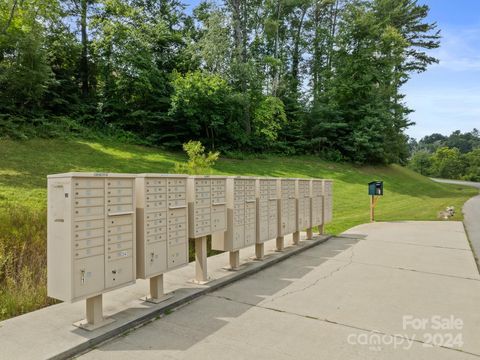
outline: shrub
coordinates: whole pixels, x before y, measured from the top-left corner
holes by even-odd
[[[184,172],[190,174],[199,174],[207,171],[213,167],[215,163],[218,159],[220,154],[219,152],[208,152],[208,154],[205,154],[205,148],[200,141],[191,141],[183,144],[183,149],[186,153],[189,159],[187,163],[176,163],[175,168],[176,172],[182,173]]]
[[[424,150],[420,150],[420,151],[415,152],[410,161],[409,166],[411,169],[421,174],[426,176],[431,175],[432,157],[428,152]]]
[[[456,148],[441,147],[434,153],[431,159],[432,163],[431,168],[431,173],[435,176],[442,177],[440,178],[456,179],[460,178],[464,173],[466,167],[459,150]]]

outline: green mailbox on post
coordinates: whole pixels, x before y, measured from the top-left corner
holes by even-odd
[[[383,194],[383,181],[373,181],[368,184],[368,194],[372,196],[382,196]]]

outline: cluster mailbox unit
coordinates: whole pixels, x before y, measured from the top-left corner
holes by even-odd
[[[68,173],[48,176],[48,243],[47,247],[48,275],[48,296],[69,302],[87,299],[87,320],[76,325],[87,328],[95,328],[111,321],[103,318],[102,311],[102,293],[134,283],[136,278],[135,255],[135,204],[134,175],[97,173]]]
[[[239,267],[239,250],[255,244],[256,259],[264,258],[264,242],[276,238],[276,250],[284,249],[284,235],[293,234],[294,244],[299,242],[301,230],[307,229],[307,238],[312,239],[312,228],[317,225],[321,234],[324,225],[332,220],[333,198],[333,180],[210,176],[196,176],[164,174],[65,173],[48,176],[48,296],[69,302],[86,299],[86,319],[75,324],[91,331],[114,320],[103,318],[102,293],[135,283],[136,278],[150,279],[150,296],[147,301],[160,302],[167,298],[163,292],[163,273],[187,265],[189,260],[188,239],[195,239],[196,272],[195,281],[199,283],[207,282],[207,236],[212,235],[212,249],[230,251],[230,266],[234,269]]]
[[[163,292],[163,273],[188,264],[188,241],[187,230],[188,216],[186,198],[186,192],[187,175],[153,174],[139,174],[136,179],[137,240],[137,277],[150,280],[150,297],[147,301],[158,302],[166,299]]]
[[[271,178],[258,178],[256,181],[257,216],[256,227],[256,239],[255,250],[257,259],[262,259],[264,256],[264,243],[269,240],[276,238],[278,233],[278,219],[277,186],[278,184],[277,179]]]
[[[318,226],[320,235],[323,231],[324,219],[323,215],[324,213],[323,203],[324,205],[323,185],[323,181],[319,179],[312,179],[310,182],[310,187],[311,209],[311,222],[310,226],[307,230],[307,238],[312,236],[312,227]]]
[[[208,281],[207,266],[207,236],[217,233],[225,231],[227,223],[226,218],[226,177],[218,176],[190,176],[187,180],[187,198],[189,218],[188,227],[188,235],[190,239],[195,239],[196,273],[195,282],[202,283]]]
[[[239,267],[239,250],[245,247],[250,246],[255,244],[256,234],[256,204],[255,179],[243,177],[228,177],[226,180],[226,197],[227,219],[227,226],[225,232],[217,232],[212,235],[212,248],[216,250],[226,251],[230,251],[230,265],[233,270]]]
[[[278,212],[278,219],[277,250],[281,251],[284,247],[284,236],[296,232],[297,223],[296,218],[296,210],[295,187],[296,180],[285,178],[283,179],[277,179],[277,190]]]
[[[322,182],[323,188],[322,188],[324,199],[324,207],[323,205],[324,213],[324,224],[330,223],[333,219],[333,180],[325,179]]]
[[[296,181],[295,194],[296,200],[297,218],[296,216],[297,222],[296,231],[293,240],[296,245],[300,239],[300,231],[304,229],[311,229],[311,210],[310,179],[297,179]],[[310,230],[307,234],[307,238],[310,239],[312,238]]]

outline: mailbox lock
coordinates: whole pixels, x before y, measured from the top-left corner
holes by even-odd
[[[85,284],[85,270],[83,269],[79,272],[81,272],[81,283],[82,285]]]

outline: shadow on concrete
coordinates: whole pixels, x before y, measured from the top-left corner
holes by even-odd
[[[145,350],[168,351],[184,351],[207,338],[227,325],[235,318],[239,317],[266,299],[274,295],[295,281],[303,277],[325,262],[332,259],[352,247],[360,240],[354,237],[345,237],[341,236],[328,241],[242,280],[236,282],[200,298],[191,306],[185,306],[175,310],[173,314],[162,317],[159,321],[155,321],[139,329],[125,337],[115,340],[96,350],[106,352]],[[177,291],[185,291],[192,290],[183,288]],[[198,311],[197,305],[201,306],[202,311]],[[135,311],[129,308],[128,312]]]

